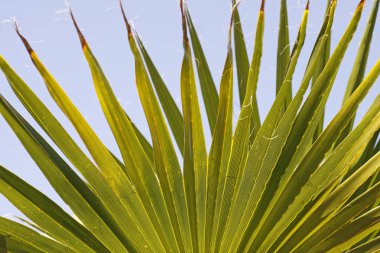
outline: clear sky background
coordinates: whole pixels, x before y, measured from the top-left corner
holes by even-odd
[[[0,52],[11,65],[59,119],[76,140],[80,141],[73,128],[50,97],[38,73],[33,66],[25,49],[7,20],[14,17],[18,20],[23,32],[41,59],[56,78],[102,139],[111,150],[117,151],[116,144],[104,118],[93,87],[89,69],[82,54],[80,45],[72,24],[64,10],[65,5],[63,0],[0,0],[0,20],[3,21],[0,28]],[[77,20],[123,106],[135,122],[148,137],[149,133],[134,83],[134,73],[133,60],[128,44],[126,31],[116,0],[71,0],[71,5]],[[180,91],[179,81],[181,60],[183,56],[180,17],[178,0],[128,0],[123,3],[127,14],[142,37],[148,50],[174,97],[179,103]],[[188,5],[200,37],[216,83],[219,83],[226,54],[228,24],[231,12],[230,0],[189,0]],[[0,164],[11,170],[66,208],[4,120],[0,117]],[[265,116],[274,98],[275,86],[277,38],[280,0],[269,0],[266,5],[265,20],[264,50],[258,88],[258,99],[261,117]],[[357,50],[373,1],[368,0],[359,26],[340,69],[330,98],[328,102],[327,121],[331,120],[340,107],[344,92]],[[294,78],[295,89],[298,88],[311,51],[320,28],[325,10],[326,0],[311,0],[307,37]],[[260,0],[245,0],[239,7],[250,58],[251,58],[258,10],[260,5]],[[339,0],[332,32],[332,48],[336,46],[357,5],[360,0]],[[288,0],[289,22],[291,44],[295,39],[306,0]],[[36,128],[41,130],[33,121],[12,92],[4,76],[0,73],[0,91]],[[380,56],[380,24],[377,20],[367,67],[367,72]],[[363,115],[375,97],[380,91],[380,83],[378,80],[359,109],[359,118]],[[0,196],[0,215],[12,216],[20,214],[4,197]],[[208,146],[210,144],[209,131],[205,123]],[[236,95],[235,118],[238,114],[238,100]]]

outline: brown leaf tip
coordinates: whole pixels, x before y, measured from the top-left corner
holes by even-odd
[[[187,28],[186,19],[185,10],[186,6],[185,5],[184,0],[180,0],[180,5],[182,20],[183,39],[186,43],[187,42],[189,41],[187,33]]]
[[[132,35],[132,29],[130,24],[128,20],[125,12],[123,7],[122,0],[119,0],[119,4],[122,14],[123,18],[125,22],[126,28],[127,26],[128,36],[130,36]]]
[[[27,50],[29,54],[32,54],[34,52],[28,41],[26,39],[21,33],[19,25],[16,20],[15,22],[14,20],[14,27],[17,34],[23,43]]]
[[[265,0],[262,0],[260,10],[262,12],[264,12],[265,2]]]
[[[360,0],[359,5],[358,3],[357,9],[365,4],[366,0]]]
[[[75,19],[72,11],[70,7],[68,7],[69,12],[75,28],[79,37],[81,45],[83,46],[81,47],[85,47],[87,43],[85,38],[82,33]]]
[[[309,10],[309,7],[310,1],[308,0],[306,6],[305,10]]]

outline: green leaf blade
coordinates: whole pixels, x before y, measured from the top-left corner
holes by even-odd
[[[204,53],[199,39],[190,15],[188,10],[186,8],[185,13],[193,50],[196,61],[196,65],[203,99],[205,106],[211,134],[213,134],[215,127],[217,118],[218,110],[219,98],[215,83],[213,79]]]

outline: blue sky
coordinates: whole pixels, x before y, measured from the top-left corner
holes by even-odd
[[[80,45],[72,24],[64,10],[65,4],[63,0],[36,0],[32,1],[20,0],[0,0],[0,20],[3,21],[0,28],[0,53],[21,76],[59,119],[75,139],[79,141],[77,134],[50,97],[42,81],[8,20],[15,17],[18,21],[23,33],[29,40],[40,58],[50,70],[102,139],[111,150],[118,150],[103,115],[94,91],[89,70],[81,51]],[[90,45],[102,66],[121,103],[144,133],[148,135],[148,130],[135,86],[133,60],[128,46],[127,35],[116,0],[72,0],[70,3],[78,22]],[[177,0],[129,0],[124,2],[126,12],[143,39],[147,48],[174,97],[179,103],[179,79],[182,50],[180,14]],[[214,80],[219,83],[226,53],[228,24],[231,11],[230,0],[189,0],[188,5],[200,37],[213,74]],[[65,205],[53,191],[44,177],[5,122],[0,117],[0,163],[42,191],[60,204]],[[260,114],[264,117],[274,99],[275,85],[277,38],[279,6],[279,0],[272,1],[266,3],[265,21],[264,50],[258,88],[258,99],[260,106]],[[327,120],[331,119],[340,107],[348,77],[352,67],[358,45],[373,1],[368,0],[364,10],[361,22],[348,50],[338,75],[328,103]],[[316,37],[321,27],[326,0],[311,0],[306,42],[294,78],[295,89],[298,86]],[[239,7],[250,57],[252,52],[257,15],[260,4],[259,0],[244,0]],[[334,48],[348,23],[359,0],[339,0],[332,35],[332,44]],[[289,22],[291,42],[295,39],[306,0],[288,0]],[[0,73],[0,91],[27,119],[31,118],[12,92],[4,76]],[[373,65],[380,55],[380,25],[377,19],[367,70]],[[380,90],[380,83],[378,80],[358,111],[361,117]],[[20,213],[0,195],[0,216]],[[236,96],[235,116],[238,112],[238,101]],[[205,134],[210,135],[205,123]],[[33,121],[33,127],[39,128]],[[210,143],[209,136],[206,141]]]

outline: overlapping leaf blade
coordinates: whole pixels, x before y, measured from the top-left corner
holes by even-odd
[[[281,92],[277,96],[273,106],[259,131],[249,152],[247,164],[245,165],[240,184],[234,196],[234,199],[230,215],[226,230],[225,238],[234,238],[233,243],[225,241],[227,247],[231,247],[236,248],[241,240],[241,234],[237,233],[235,234],[237,227],[241,224],[248,225],[247,222],[230,222],[233,220],[240,220],[244,213],[247,204],[250,199],[252,199],[252,191],[258,190],[255,184],[257,177],[261,175],[260,170],[260,165],[265,156],[266,149],[269,144],[276,127],[281,118],[281,114],[280,113],[287,95],[286,86],[291,84],[288,82],[281,88]],[[302,30],[301,41],[303,36],[305,36],[305,32],[307,16],[307,10],[304,16],[304,21],[302,25]],[[249,168],[254,168],[255,166],[257,170],[252,170]],[[259,182],[265,183],[265,180]],[[300,52],[301,47],[299,49]]]
[[[217,118],[218,110],[219,98],[215,83],[210,70],[197,33],[189,12],[186,8],[185,13],[188,27],[191,40],[192,47],[196,61],[196,65],[203,99],[204,102],[211,133],[213,135]]]
[[[318,64],[313,76],[312,82],[312,86],[315,86],[314,85],[322,71],[326,64],[330,56],[331,44],[331,31],[327,34],[328,38],[326,44],[323,49],[323,53],[318,62]],[[323,130],[324,126],[324,115],[322,115],[318,126],[313,139],[315,141]],[[332,2],[331,0],[327,0],[327,5],[325,15],[330,15],[330,7]],[[324,26],[322,26],[321,30],[318,36],[324,35]]]
[[[335,213],[341,207],[349,200],[349,198],[362,183],[375,173],[378,168],[378,163],[379,155],[377,155],[363,166],[345,182],[337,187],[334,191],[327,195],[323,193],[324,196],[318,200],[319,205],[317,204],[310,213],[303,218],[303,224],[299,223],[296,233],[290,233],[282,246],[281,250],[288,250],[292,248],[296,248],[297,244],[302,246],[299,250],[303,250],[310,247],[311,238],[318,238],[321,234],[317,232],[319,228],[323,223],[328,222]],[[338,175],[334,180],[330,180],[330,189],[334,187],[339,179]],[[304,236],[306,231],[309,231],[307,236]],[[317,196],[316,192],[315,196]]]
[[[183,168],[186,197],[192,235],[193,249],[196,252],[203,252],[205,247],[206,202],[207,166],[207,156],[203,129],[196,89],[192,55],[191,54],[189,40],[187,34],[186,15],[186,8],[181,0],[182,21],[183,27],[183,36],[184,56],[181,71],[181,92],[184,121],[185,133],[184,160]]]
[[[75,251],[64,245],[60,244],[60,243],[40,234],[32,229],[22,225],[14,221],[1,217],[0,218],[0,234],[6,237],[11,237],[19,243],[23,243],[28,244],[42,251],[49,252],[59,252],[63,253],[66,252],[70,253],[74,253]],[[8,249],[12,251],[11,247]]]
[[[259,70],[260,68],[260,62],[255,62],[250,64],[249,62],[246,44],[244,35],[240,16],[238,11],[236,8],[234,16],[234,23],[233,27],[234,33],[234,41],[237,75],[240,105],[243,106],[248,86],[249,78],[249,73],[252,69]],[[257,97],[254,95],[252,105],[253,109],[252,116],[253,120],[251,136],[251,141],[256,136],[257,132],[261,125],[259,111],[257,101]],[[265,1],[262,1],[260,9],[263,11],[265,3]],[[232,2],[234,6],[237,0],[233,0]],[[255,45],[259,41],[255,40]]]
[[[334,233],[309,250],[311,252],[328,252],[330,253],[340,251],[344,251],[348,249],[364,238],[372,232],[380,228],[380,206],[379,206],[364,214],[358,218],[346,224],[341,227]]]
[[[96,252],[96,250],[103,250],[108,251],[87,229],[61,209],[59,206],[40,192],[1,166],[0,167],[0,188],[3,195],[14,205],[29,218],[37,224],[48,231],[50,235],[56,238],[73,250],[80,250],[88,252]]]
[[[57,104],[73,124],[89,151],[113,190],[117,195],[118,199],[127,211],[123,216],[126,216],[125,221],[129,223],[128,227],[135,227],[136,231],[141,231],[146,238],[152,238],[158,235],[153,233],[154,229],[147,213],[138,195],[135,194],[136,192],[135,188],[126,176],[124,167],[108,150],[100,140],[81,114],[54,78],[47,70],[24,38],[23,40],[33,62],[44,80],[49,92]],[[127,232],[131,237],[135,247],[145,249],[148,243],[136,233]],[[158,238],[149,242],[152,248],[160,249],[163,246]]]
[[[232,26],[233,18],[236,13],[237,6],[235,6],[232,14],[228,37],[228,50],[220,85],[220,93],[218,115],[210,151],[208,156],[207,169],[207,193],[206,216],[206,244],[205,251],[209,252],[214,245],[212,245],[212,238],[215,233],[214,229],[215,219],[217,218],[218,206],[222,197],[222,192],[226,173],[228,160],[230,155],[232,136],[232,124],[233,102],[233,55],[231,43],[232,37]]]
[[[348,81],[343,101],[344,104],[356,89],[363,79],[365,74],[370,49],[372,40],[372,36],[375,26],[379,7],[380,1],[376,0],[373,3],[372,9],[369,17],[367,23],[364,33],[361,40],[353,67]],[[342,132],[340,139],[339,138],[338,143],[346,137],[353,127],[355,119],[355,114],[349,123]]]
[[[0,96],[0,111],[1,113],[33,159],[39,167],[55,190],[92,233],[110,249],[114,248],[116,250],[123,251],[125,250],[121,243],[115,236],[111,229],[106,224],[106,222],[111,222],[112,228],[115,232],[118,231],[120,236],[124,237],[112,217],[97,197],[70,167],[38,133],[29,125],[25,119],[21,117],[4,98]]]
[[[323,138],[319,138],[319,143],[315,143],[313,146],[304,157],[300,165],[299,164],[295,171],[292,167],[288,168],[284,175],[277,191],[271,201],[270,205],[266,211],[266,214],[261,222],[265,224],[266,229],[265,229],[259,225],[259,234],[256,238],[256,246],[259,246],[258,242],[259,242],[267,236],[268,231],[270,231],[282,215],[282,213],[294,199],[301,187],[306,181],[310,174],[321,161],[326,153],[337,138],[340,132],[338,126],[330,125],[330,129],[324,131],[325,135]],[[344,42],[347,46],[358,23],[363,6],[360,4],[345,34],[342,38],[341,42]],[[321,75],[327,74],[330,71],[336,71],[336,61],[332,61],[333,57],[329,59],[330,65],[328,64]],[[344,47],[338,45],[333,55],[342,57],[344,52]],[[316,92],[317,84],[312,90],[303,108],[298,116],[302,113],[308,100],[313,100],[313,91]],[[342,120],[341,124],[349,121],[350,111],[345,117],[337,119],[334,123],[338,122]],[[297,126],[297,120],[292,130]],[[288,182],[290,176],[294,179]],[[340,111],[343,115],[348,112]],[[362,97],[355,98],[361,101]],[[281,164],[281,166],[286,166],[286,164]],[[285,146],[284,150],[288,151]],[[308,173],[304,169],[308,169]],[[298,176],[302,174],[302,178]],[[321,76],[319,81],[322,81]],[[272,209],[274,205],[276,208]]]
[[[173,144],[162,113],[160,108],[147,72],[144,66],[142,58],[137,48],[132,29],[122,8],[124,18],[128,32],[128,36],[131,50],[134,55],[135,61],[136,84],[148,123],[153,141],[154,158],[157,174],[164,197],[167,209],[170,216],[179,249],[182,252],[190,250],[192,245],[189,239],[190,229],[186,205],[185,195],[181,170]]]
[[[251,198],[246,212],[244,213],[243,220],[240,224],[238,229],[239,233],[244,233],[246,230],[246,237],[251,234],[247,231],[251,231],[257,224],[268,207],[269,203],[275,192],[282,176],[285,170],[285,167],[275,167],[277,160],[283,149],[284,146],[294,122],[299,108],[302,102],[303,98],[318,62],[319,58],[323,52],[323,49],[326,42],[327,36],[323,34],[318,37],[308,65],[306,69],[304,77],[302,81],[301,86],[278,125],[273,134],[274,138],[267,138],[269,142],[268,150],[263,162],[262,167],[272,171],[272,175],[267,183],[265,188],[261,194],[260,200],[257,204],[257,198]],[[332,18],[326,18],[325,22],[327,30],[325,30],[326,34],[331,27],[332,22]],[[249,219],[251,219],[248,229],[246,227]],[[254,212],[250,212],[251,208],[255,208]],[[334,13],[334,8],[332,8],[330,12]]]
[[[150,75],[151,79],[160,102],[163,110],[165,114],[174,137],[176,141],[178,147],[181,153],[183,153],[184,139],[183,135],[184,135],[183,117],[178,107],[159,73],[147,51],[142,41],[139,36],[136,36],[136,40],[145,63]]]
[[[120,150],[127,169],[126,173],[130,179],[141,199],[146,211],[156,230],[166,250],[177,250],[176,242],[173,230],[162,193],[160,189],[159,182],[153,168],[153,165],[146,155],[134,131],[131,123],[125,114],[99,64],[92,52],[88,44],[85,40],[74,20],[75,25],[81,41],[83,52],[90,67],[96,91],[104,113],[114,135]],[[127,182],[127,175],[119,174],[121,178],[125,177],[125,182]]]
[[[334,153],[327,157],[325,162],[311,175],[309,180],[302,187],[300,192],[292,203],[283,214],[268,236],[272,235],[285,241],[284,236],[289,237],[291,236],[293,232],[285,231],[291,229],[292,224],[291,223],[301,211],[308,209],[312,210],[318,207],[319,204],[326,199],[325,195],[317,198],[317,203],[313,202],[319,194],[327,194],[333,189],[352,161],[352,159],[356,159],[358,153],[362,152],[363,147],[368,141],[379,127],[379,123],[372,119],[377,115],[378,105],[378,100],[376,100],[375,104],[371,111],[360,124],[339,147]],[[297,226],[300,226],[311,213],[308,213],[303,215],[302,219],[297,221]],[[297,239],[304,238],[305,231],[300,230],[297,236]],[[337,202],[336,204],[343,204],[345,199],[346,198],[338,198],[342,201],[341,203]],[[356,188],[351,185],[352,194]],[[372,165],[375,165],[373,173],[376,172],[376,162]],[[312,207],[306,205],[310,202],[312,203]],[[291,240],[287,239],[289,245]],[[313,223],[310,220],[307,224]],[[338,209],[339,205],[334,207]],[[282,236],[278,236],[281,232]],[[272,244],[275,240],[272,239]],[[354,145],[351,144],[355,141]]]
[[[380,245],[380,237],[375,237],[377,238],[372,239],[367,242],[360,245],[346,252],[351,253],[355,253],[370,252],[374,252],[379,249]]]
[[[246,160],[250,136],[252,136],[251,125],[258,129],[259,127],[253,122],[252,124],[252,115],[254,108],[254,100],[257,84],[259,71],[258,67],[260,63],[262,52],[262,45],[264,22],[264,10],[261,8],[258,19],[256,34],[254,54],[253,54],[251,67],[250,67],[247,86],[244,100],[242,106],[233,138],[232,142],[231,153],[228,163],[227,169],[221,190],[223,190],[221,198],[217,199],[216,212],[215,227],[212,244],[213,243],[212,249],[217,252],[221,246],[220,242],[224,233],[227,219],[231,206],[231,202],[233,197],[236,185],[239,185],[241,177],[242,170]]]
[[[7,78],[11,86],[15,93],[34,118],[66,156],[76,167],[82,174],[90,184],[91,188],[97,196],[101,199],[105,206],[116,220],[123,232],[119,234],[127,234],[127,231],[131,228],[131,224],[126,222],[124,213],[126,210],[124,206],[119,203],[117,195],[112,189],[104,176],[92,162],[87,157],[64,129],[53,115],[23,81],[12,69],[1,56],[0,58],[0,66]]]

